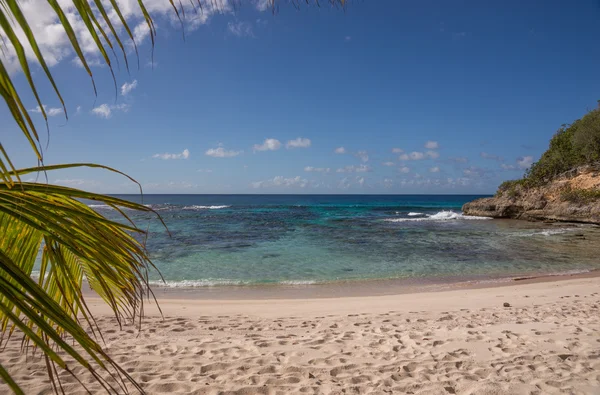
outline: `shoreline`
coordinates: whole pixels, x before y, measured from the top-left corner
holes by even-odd
[[[151,288],[157,299],[211,300],[251,300],[340,298],[351,297],[388,296],[406,294],[417,294],[421,293],[503,287],[507,286],[554,282],[575,279],[593,278],[600,277],[600,269],[591,269],[587,271],[578,271],[574,273],[539,273],[523,274],[512,276],[482,277],[474,277],[470,279],[452,277],[436,278],[404,279],[373,279],[347,280],[332,282],[308,284],[259,284],[237,285],[222,285],[195,287],[174,287],[162,286],[154,284]],[[94,294],[89,289],[87,294]],[[447,281],[452,278],[456,281]]]

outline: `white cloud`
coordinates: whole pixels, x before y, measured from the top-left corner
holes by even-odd
[[[403,161],[414,160],[421,160],[425,158],[425,154],[421,152],[412,152],[409,154],[403,154],[399,156],[399,160]]]
[[[256,0],[256,8],[260,11],[264,11],[268,10],[272,8],[272,0]]]
[[[334,153],[339,154],[345,154],[347,152],[345,148],[342,146],[343,147],[339,147],[334,150]]]
[[[44,103],[42,106],[47,116],[51,117],[59,115],[63,113],[63,109],[61,108],[55,108],[47,107]],[[42,111],[40,107],[41,106],[36,106],[36,108],[28,110],[30,111],[28,112],[37,113],[41,113]]]
[[[307,148],[311,146],[311,140],[306,138],[302,138],[300,137],[294,140],[290,140],[286,143],[286,147],[287,149],[294,148]]]
[[[382,165],[390,167],[395,166],[395,163],[390,161],[386,161],[388,162],[383,162]]]
[[[404,153],[404,150],[400,148],[392,148],[392,153]]]
[[[481,177],[486,174],[486,170],[475,166],[471,166],[463,170],[463,174],[468,176],[472,176]]]
[[[468,162],[468,158],[464,157],[449,157],[448,160],[449,161],[456,163],[466,163]]]
[[[352,166],[346,166],[342,168],[339,168],[335,171],[338,173],[352,173],[371,172],[372,168],[366,165],[362,164],[358,166],[350,165]]]
[[[229,21],[227,27],[227,31],[231,34],[238,37],[254,37],[253,27],[251,23],[241,21],[237,22],[233,22]]]
[[[151,157],[165,160],[178,159],[188,159],[190,155],[190,151],[188,149],[184,149],[181,153],[176,154],[172,153],[155,154]]]
[[[121,95],[125,96],[137,87],[137,80],[135,80],[130,83],[124,83],[121,87]]]
[[[197,172],[204,173],[211,173],[214,171],[211,169],[198,169]]]
[[[439,157],[439,153],[436,151],[430,151],[432,150],[428,151],[425,154],[428,158],[435,159]]]
[[[96,115],[104,118],[108,118],[110,117],[112,112],[108,104],[101,104],[101,105],[92,109],[92,113]]]
[[[270,138],[265,140],[262,144],[255,144],[253,147],[254,151],[265,151],[270,150],[272,151],[277,150],[281,147],[281,143],[279,140]]]
[[[425,148],[431,150],[440,148],[439,147],[439,143],[436,141],[427,141],[424,146]]]
[[[431,168],[428,170],[432,173],[436,173],[440,172],[440,168],[436,166]]]
[[[365,179],[364,177],[356,177],[356,181],[359,185],[360,187],[364,187]]]
[[[383,183],[384,188],[388,189],[394,186],[394,180],[389,178],[384,178]]]
[[[522,169],[526,169],[530,168],[533,163],[533,157],[531,156],[525,156],[517,159],[517,165]]]
[[[362,150],[364,151],[358,151],[355,155],[363,162],[368,162],[369,158],[369,156],[366,151]]]
[[[46,0],[30,0],[18,2],[20,7],[30,26],[48,66],[52,67],[63,61],[70,61],[75,58],[72,46],[63,26]],[[59,0],[59,4],[70,24],[78,40],[83,53],[90,64],[97,62],[101,57],[98,49],[84,22],[80,17],[73,3]],[[185,2],[180,4],[185,10],[186,18],[182,18],[187,33],[207,22],[210,17],[219,12],[228,12],[232,10],[231,2],[226,0],[203,2],[203,9],[201,13],[194,13],[195,5]],[[149,36],[149,29],[145,21],[137,0],[118,0],[122,15],[130,26],[138,46]],[[181,29],[179,20],[175,14],[171,4],[164,0],[146,0],[144,3],[149,14],[153,16],[157,28],[161,29],[164,25],[164,21],[177,29]],[[21,70],[13,45],[9,44],[5,34],[0,28],[0,42],[4,43],[2,50],[3,54],[2,62],[11,74]],[[115,25],[128,49],[133,47],[123,30],[118,16],[112,7],[104,3],[109,18]],[[33,63],[37,63],[37,58],[27,41],[26,35],[15,22],[13,27],[17,36],[24,45],[26,58]],[[106,24],[99,16],[99,24],[108,31]]]
[[[481,152],[480,155],[482,158],[487,159],[498,161],[500,162],[504,160],[502,157],[484,152]]]
[[[504,163],[503,163],[499,165],[501,166],[501,168],[505,170],[516,170],[518,169],[516,165],[508,165]]]
[[[128,112],[131,107],[127,104],[122,104],[114,105],[102,104],[97,107],[93,108],[91,111],[93,114],[106,119],[111,118],[113,111],[117,111]]]
[[[54,182],[57,184],[69,185],[78,186],[82,185],[86,183],[86,180],[80,179],[56,179]]]
[[[305,188],[309,185],[309,181],[298,176],[290,178],[286,178],[282,176],[277,176],[272,179],[264,180],[265,181],[252,182],[251,186],[256,189],[268,187],[282,187],[286,188],[293,187]]]
[[[318,168],[310,166],[306,166],[304,169],[305,172],[317,172],[324,173],[328,173],[332,170],[329,168]]]
[[[404,173],[408,173],[410,172],[410,168],[409,168],[405,166],[398,168],[399,172]]]
[[[344,40],[345,38],[345,41],[350,41],[351,40],[351,36],[345,36]]]
[[[233,157],[237,156],[242,153],[242,151],[226,150],[222,147],[217,147],[219,148],[214,148],[208,149],[205,153],[205,155],[218,158],[224,158]]]

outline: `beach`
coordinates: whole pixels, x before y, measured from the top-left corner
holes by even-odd
[[[426,394],[600,394],[600,282],[597,277],[575,277],[559,281],[518,281],[497,287],[459,288],[429,292],[374,296],[282,299],[276,298],[247,300],[193,298],[188,294],[184,299],[158,295],[164,320],[155,306],[148,303],[141,330],[132,325],[119,329],[108,307],[97,299],[88,296],[88,302],[102,329],[108,352],[150,394],[178,393],[183,394],[378,394],[401,393]],[[19,353],[20,342],[14,338],[0,354],[0,360],[27,394],[51,394],[52,389],[47,378],[44,361],[35,357],[26,358]],[[86,393],[75,380],[64,372],[60,375],[66,394]],[[79,371],[78,376],[94,392],[101,390],[88,373]],[[8,390],[0,386],[1,394]]]

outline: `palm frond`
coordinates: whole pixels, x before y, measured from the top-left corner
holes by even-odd
[[[98,332],[82,292],[82,282],[86,279],[91,288],[110,305],[119,323],[141,317],[144,297],[151,295],[147,282],[147,273],[153,266],[141,241],[145,233],[130,220],[124,209],[152,212],[148,207],[112,197],[54,185],[22,182],[21,175],[83,166],[101,168],[123,174],[105,166],[90,164],[44,166],[43,152],[37,127],[31,118],[1,56],[8,49],[14,51],[21,71],[45,121],[47,131],[47,115],[33,76],[31,61],[39,64],[58,99],[67,118],[67,108],[32,30],[17,0],[0,0],[0,94],[18,128],[30,145],[38,166],[17,171],[4,147],[0,142],[0,269],[0,346],[18,330],[23,334],[26,345],[30,344],[42,350],[55,393],[62,389],[57,372],[57,367],[73,374],[72,366],[79,365],[87,369],[107,392],[127,392],[126,381],[142,393],[142,388],[106,354],[93,337]],[[97,91],[93,74],[76,34],[63,9],[67,7],[81,20],[112,75],[116,92],[116,80],[109,51],[118,65],[115,47],[119,47],[128,71],[129,65],[124,43],[127,38],[133,45],[137,57],[138,49],[131,29],[116,0],[64,0],[45,0],[57,20],[63,27],[76,57],[90,77],[95,95]],[[81,199],[95,200],[113,207],[124,219],[122,223],[107,219],[83,203]],[[149,30],[153,56],[156,28],[143,0],[138,0],[139,11]],[[0,378],[17,394],[23,393],[4,366],[0,365]],[[218,9],[220,0],[191,0],[196,2],[201,11],[205,8]],[[185,17],[183,6],[178,10],[173,0],[169,0],[177,18]],[[117,29],[109,17],[112,10],[122,25]],[[334,5],[345,6],[346,0],[327,0]],[[34,57],[28,60],[26,46],[32,49]],[[278,0],[268,2],[275,13]],[[32,278],[34,268],[38,269],[37,281]],[[98,373],[97,368],[109,373],[108,377]],[[66,338],[72,339],[78,347],[71,346]],[[290,4],[298,5],[296,0],[286,0]],[[83,329],[83,324],[91,331],[91,335]]]

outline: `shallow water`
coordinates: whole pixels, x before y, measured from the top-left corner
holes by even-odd
[[[474,280],[536,274],[550,274],[583,272],[600,268],[600,229],[592,226],[569,224],[546,224],[462,216],[460,206],[479,196],[402,195],[396,196],[334,195],[145,195],[143,202],[158,211],[171,231],[171,238],[157,219],[146,213],[128,212],[140,227],[150,231],[147,244],[151,257],[170,287],[260,284],[308,284],[352,280],[379,279],[437,280],[452,279]],[[90,204],[95,209],[111,218],[117,218],[116,212],[105,206]],[[118,196],[139,202],[139,196]]]

